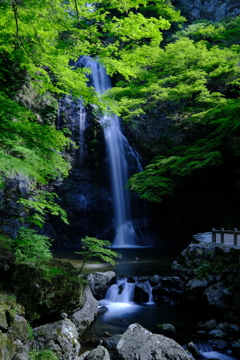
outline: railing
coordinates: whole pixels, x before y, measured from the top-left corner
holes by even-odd
[[[225,242],[224,239],[224,235],[227,234],[232,234],[233,236],[233,245],[238,245],[238,234],[240,234],[240,230],[239,232],[237,228],[234,228],[233,232],[232,230],[226,230],[223,228],[219,229],[221,230],[217,230],[214,228],[212,228],[212,242],[216,243],[216,234],[220,234],[220,239],[222,244],[226,243]]]

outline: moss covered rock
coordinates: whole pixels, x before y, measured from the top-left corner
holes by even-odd
[[[49,349],[53,351],[57,355],[59,359],[64,360],[77,360],[78,356],[78,353],[80,349],[80,345],[78,341],[78,333],[76,328],[74,324],[68,319],[64,319],[53,323],[44,325],[34,329],[34,337],[33,348],[42,350],[45,349]]]
[[[16,265],[12,277],[11,289],[16,295],[18,301],[23,304],[26,310],[26,318],[31,321],[47,315],[56,315],[62,312],[70,312],[81,305],[81,297],[84,287],[83,281],[79,279],[76,269],[69,263],[66,263],[59,260],[51,260],[46,267],[38,268],[25,264]]]
[[[15,350],[15,345],[12,340],[8,338],[6,334],[5,334],[0,331],[0,360],[11,360],[14,354]]]
[[[0,294],[0,320],[1,328],[6,334],[9,339],[14,340],[18,339],[23,342],[27,341],[28,333],[28,325],[26,320],[24,316],[25,311],[23,305],[19,304],[12,300],[11,301],[7,295]]]

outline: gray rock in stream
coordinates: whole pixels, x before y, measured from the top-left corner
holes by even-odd
[[[116,274],[112,271],[108,271],[106,272],[97,272],[93,274],[90,274],[84,277],[87,281],[91,290],[92,293],[95,298],[95,299],[99,300],[104,298],[108,289],[110,285],[112,285],[114,281],[116,278]]]
[[[134,301],[138,303],[141,302],[147,302],[149,301],[149,297],[151,293],[151,286],[148,280],[143,282],[137,282],[135,286],[134,293]]]
[[[80,345],[78,341],[78,334],[75,325],[68,319],[55,322],[51,324],[49,323],[34,329],[33,331],[34,335],[33,348],[42,350],[43,349],[51,349],[57,355],[59,360],[78,360],[78,353],[80,349]]]
[[[97,348],[91,351],[88,351],[81,355],[78,359],[79,360],[110,360],[110,357],[107,349],[100,345]]]
[[[193,360],[181,346],[175,341],[162,335],[154,334],[144,328],[140,324],[134,323],[136,324],[131,324],[127,330],[122,336],[120,340],[117,345],[117,355],[116,359],[121,360],[136,360],[134,359],[143,360]]]
[[[96,299],[93,296],[91,292],[89,287],[87,286],[85,290],[85,291],[84,295],[86,299],[84,307],[76,312],[70,316],[70,320],[74,323],[77,329],[79,336],[81,336],[85,330],[93,321],[98,311],[98,303]]]

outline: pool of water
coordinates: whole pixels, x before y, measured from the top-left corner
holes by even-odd
[[[142,248],[114,248],[113,250],[122,255],[117,261],[116,265],[113,267],[105,263],[92,260],[87,263],[83,270],[83,274],[86,274],[98,271],[106,271],[111,270],[115,271],[117,277],[132,276],[151,276],[157,274],[163,276],[170,275],[172,274],[171,267],[172,262],[174,261],[183,249],[179,248],[167,248],[156,247]],[[53,249],[53,256],[61,260],[69,261],[78,269],[80,269],[82,262],[80,255],[74,253],[80,249],[66,248]]]
[[[177,332],[170,337],[172,337],[182,344],[190,341],[194,326],[198,320],[198,316],[194,312],[175,305],[176,306],[152,303],[143,304],[129,303],[112,303],[105,300],[99,301],[99,305],[103,305],[107,307],[108,311],[102,314],[99,314],[94,322],[87,331],[86,336],[96,336],[101,339],[104,338],[104,332],[108,332],[111,334],[123,334],[131,323],[138,323],[153,333],[160,333],[158,325],[165,323],[169,323],[175,326]]]
[[[172,334],[170,337],[176,340],[179,344],[183,345],[191,341],[195,343],[197,339],[193,337],[195,325],[200,321],[204,321],[204,315],[198,307],[183,307],[179,305],[159,304],[154,303],[142,304],[137,304],[132,302],[124,303],[114,303],[107,300],[102,300],[98,303],[107,307],[108,311],[98,315],[94,321],[85,332],[81,338],[81,353],[96,347],[99,340],[106,338],[106,332],[112,335],[124,333],[130,324],[136,322],[154,333],[160,333],[160,329],[158,325],[164,323],[171,323],[176,329],[176,334]],[[83,271],[84,274],[93,273],[97,271],[102,271],[113,270],[119,278],[131,276],[152,276],[156,274],[163,276],[167,276],[174,275],[171,270],[171,266],[183,249],[178,247],[170,248],[165,248],[158,247],[154,248],[115,248],[114,250],[122,255],[115,266],[113,267],[101,262],[92,261],[87,264]],[[81,267],[82,262],[80,256],[74,252],[80,249],[56,249],[53,253],[54,257],[69,261],[77,268]],[[231,360],[240,359],[240,355],[227,352],[205,351],[202,355],[202,360],[213,358],[223,360]]]

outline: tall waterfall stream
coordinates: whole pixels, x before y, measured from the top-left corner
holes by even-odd
[[[110,172],[113,196],[113,205],[116,234],[111,247],[133,247],[141,245],[137,236],[131,220],[129,191],[125,189],[128,178],[128,163],[126,155],[130,156],[135,163],[136,171],[142,170],[139,155],[130,145],[127,139],[122,133],[119,118],[115,115],[102,114],[101,119],[101,123],[104,130],[104,134],[110,166]],[[110,77],[106,74],[106,70],[96,61],[89,58],[84,67],[90,67],[92,71],[92,77],[95,89],[100,94],[102,94],[111,88],[111,84]]]

